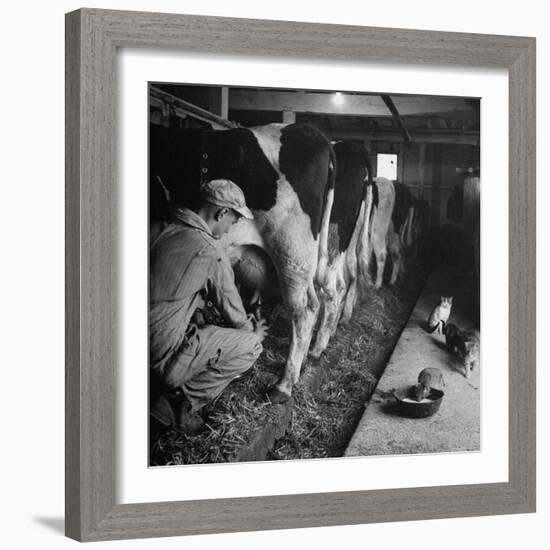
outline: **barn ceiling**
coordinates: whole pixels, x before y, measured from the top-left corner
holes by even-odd
[[[328,134],[333,139],[386,139],[392,141],[403,141],[407,131],[413,141],[459,143],[474,145],[479,144],[480,116],[480,100],[476,98],[407,95],[389,94],[399,116],[394,116],[381,95],[352,92],[347,92],[230,87],[157,85],[163,90],[187,102],[220,115],[222,89],[224,94],[228,119],[245,126],[290,120],[313,123]]]

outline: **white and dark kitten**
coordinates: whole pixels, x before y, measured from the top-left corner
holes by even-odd
[[[453,297],[441,296],[441,300],[439,305],[437,305],[431,313],[428,320],[428,332],[433,333],[435,330],[437,334],[443,334],[443,330],[451,312]]]

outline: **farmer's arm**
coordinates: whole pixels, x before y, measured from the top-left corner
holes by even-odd
[[[212,263],[212,268],[208,283],[209,283],[208,293],[210,298],[214,303],[228,324],[235,328],[242,329],[249,331],[253,331],[253,326],[246,313],[240,296],[235,284],[234,274],[228,260],[225,256],[222,256]]]

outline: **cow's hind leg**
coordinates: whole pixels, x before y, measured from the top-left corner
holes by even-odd
[[[371,282],[371,278],[369,273],[370,257],[372,252],[370,240],[371,213],[373,200],[372,193],[372,189],[369,185],[367,192],[366,204],[363,210],[362,215],[359,221],[360,228],[357,245],[356,244],[357,256],[357,264],[358,274],[363,281],[370,284]]]
[[[336,331],[341,310],[341,306],[345,293],[345,282],[343,273],[345,256],[346,255],[342,254],[334,260],[333,264],[329,266],[327,274],[322,284],[321,301],[321,307],[322,311],[319,326],[313,347],[310,351],[311,356],[318,358],[326,348],[331,337]]]
[[[358,239],[354,237],[351,242],[346,254],[346,269],[345,274],[346,278],[346,282],[344,290],[345,295],[343,298],[343,302],[340,308],[339,322],[346,323],[350,321],[357,299],[357,290],[359,271],[359,263],[357,247]],[[361,209],[364,210],[364,204]]]
[[[308,284],[286,286],[283,283],[282,288],[286,306],[291,315],[291,339],[289,353],[284,372],[278,383],[269,390],[269,397],[273,403],[283,403],[289,399],[294,385],[299,379],[301,367],[310,344],[313,330],[319,308],[319,302],[313,284],[313,276]]]
[[[388,233],[387,245],[388,251],[392,261],[392,271],[389,283],[391,285],[395,285],[401,270],[402,258],[402,253],[400,241],[399,236],[394,232]]]
[[[350,321],[355,305],[357,301],[357,277],[355,277],[349,283],[341,311],[340,322],[342,323],[346,323]]]
[[[382,285],[385,266],[387,255],[387,250],[385,242],[385,239],[374,237],[373,242],[373,249],[376,261],[376,276],[375,287],[379,289]]]

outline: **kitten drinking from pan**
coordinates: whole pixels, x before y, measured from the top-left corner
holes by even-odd
[[[441,296],[441,301],[433,310],[430,315],[428,321],[428,332],[432,333],[436,330],[436,333],[441,335],[449,317],[451,312],[453,297],[451,296]]]
[[[416,401],[421,401],[429,396],[432,388],[441,389],[446,386],[440,369],[436,367],[427,367],[420,372],[418,376],[418,383],[413,390],[413,396]]]

